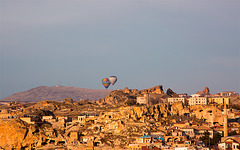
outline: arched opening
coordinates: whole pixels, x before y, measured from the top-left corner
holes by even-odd
[[[169,138],[168,137],[167,142],[172,142],[172,140],[173,139]]]

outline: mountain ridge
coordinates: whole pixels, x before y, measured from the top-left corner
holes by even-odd
[[[105,98],[108,93],[113,90],[97,89],[91,89],[75,87],[65,86],[54,86],[50,87],[46,86],[39,86],[28,90],[16,93],[4,98],[0,99],[0,101],[10,101],[31,102],[35,102],[45,100],[61,101],[65,99],[66,98],[71,98],[75,101],[82,100],[87,100],[85,99],[92,100],[98,100],[102,98]]]

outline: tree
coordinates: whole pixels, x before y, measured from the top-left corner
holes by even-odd
[[[207,130],[205,133],[204,131],[204,136],[200,137],[200,140],[203,141],[204,144],[209,146],[218,144],[221,139],[222,135],[221,137],[221,134],[217,132],[217,133],[213,135],[213,138],[210,138],[210,134]]]
[[[217,133],[213,135],[213,137],[211,141],[211,144],[216,145],[214,144],[218,144],[221,139],[221,137],[222,137],[220,133],[217,132]]]
[[[236,135],[237,135],[237,132],[235,131],[233,131],[228,134],[229,136]]]
[[[210,136],[209,138],[210,134],[208,131],[205,131],[203,136],[201,137],[200,138],[201,142],[202,140],[205,145],[209,145],[210,147],[209,142],[210,144]]]

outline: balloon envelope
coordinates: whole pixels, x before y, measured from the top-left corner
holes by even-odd
[[[111,76],[110,75],[109,80],[113,86],[116,82],[117,80],[117,77],[115,76]]]
[[[103,86],[107,89],[110,85],[111,83],[108,78],[104,78],[102,81]]]

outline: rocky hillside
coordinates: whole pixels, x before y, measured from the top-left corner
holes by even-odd
[[[33,141],[38,141],[38,140],[40,137],[40,135],[35,133],[36,130],[34,126],[30,126],[22,121],[20,120],[0,120],[0,143],[0,148],[11,149],[15,148],[18,149],[24,148],[28,147],[25,145],[38,144]]]
[[[172,92],[168,92],[167,94],[164,93],[162,85],[159,85],[148,89],[139,90],[137,89],[130,89],[127,87],[123,90],[118,90],[112,91],[104,98],[99,101],[101,104],[120,105],[132,105],[136,104],[136,100],[138,96],[144,96],[144,94],[148,94],[149,100],[151,104],[156,104],[160,102],[162,102],[168,97],[172,97],[170,96],[174,95],[178,95],[170,89],[167,90]],[[168,93],[173,94],[171,95],[167,95],[169,94]]]
[[[85,100],[85,99],[94,100],[98,100],[102,98],[105,98],[106,96],[111,90],[92,89],[88,89],[75,87],[55,86],[56,87],[39,86],[39,87],[34,88],[26,91],[17,93],[2,99],[0,101],[14,101],[31,102],[35,102],[43,100],[50,100],[57,101],[61,101],[66,98],[71,98],[75,101],[78,101],[82,99]]]
[[[240,95],[233,95],[235,96],[231,96],[230,99],[230,103],[233,105],[240,105]]]

